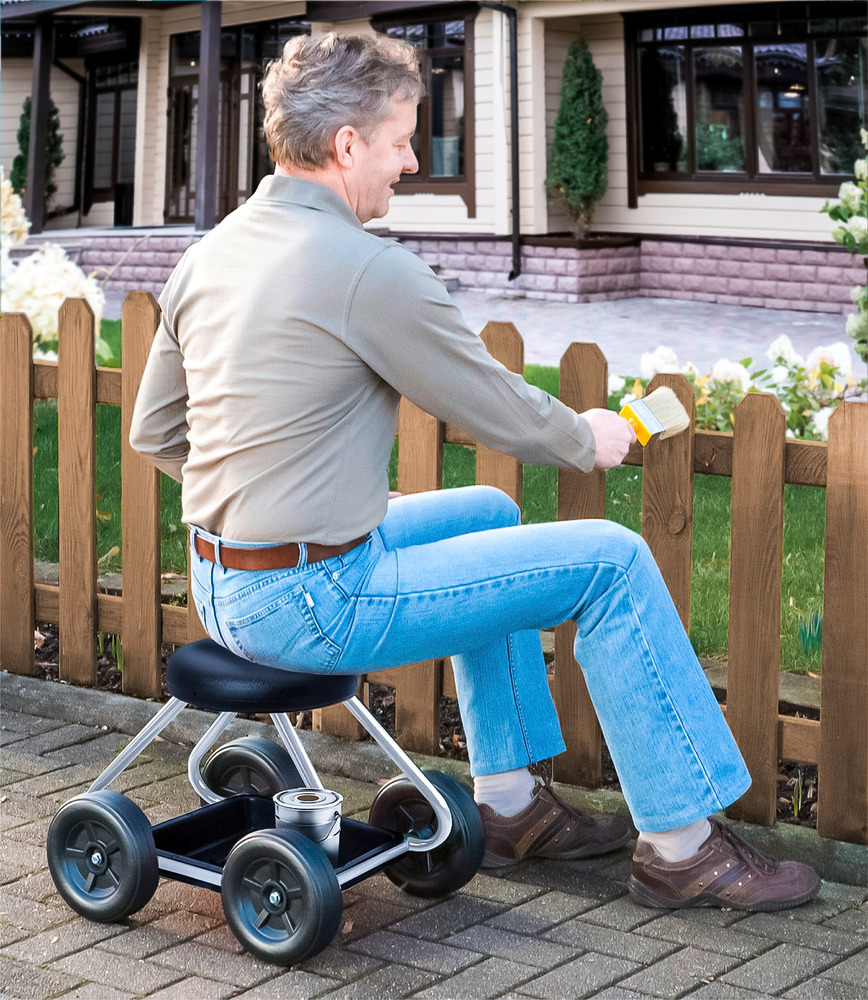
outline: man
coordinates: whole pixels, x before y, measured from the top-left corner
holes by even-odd
[[[316,673],[359,672],[451,654],[487,843],[484,865],[497,868],[530,856],[578,859],[624,846],[632,831],[619,816],[585,816],[533,778],[527,766],[564,750],[537,632],[572,617],[578,623],[576,650],[639,835],[630,891],[644,906],[677,907],[706,903],[769,909],[805,902],[820,884],[810,867],[767,859],[708,816],[743,795],[750,780],[647,547],[640,537],[608,521],[584,521],[522,526],[517,505],[497,490],[479,487],[388,499],[387,469],[400,395],[524,462],[588,470],[618,465],[635,436],[626,421],[605,409],[576,413],[492,360],[429,268],[398,244],[369,235],[361,224],[385,214],[399,175],[418,169],[411,145],[421,87],[414,49],[387,37],[293,39],[264,79],[265,131],[276,167],[247,203],[187,251],[163,291],[163,318],[140,389],[131,434],[132,445],[183,484],[184,519],[192,527],[191,592],[206,629],[215,640],[248,660]]]

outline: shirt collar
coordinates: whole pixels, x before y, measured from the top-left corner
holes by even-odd
[[[293,177],[272,174],[263,178],[250,200],[267,200],[302,206],[336,215],[359,228],[363,228],[362,223],[346,203],[334,192],[324,185]]]

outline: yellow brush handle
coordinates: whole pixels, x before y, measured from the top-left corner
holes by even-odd
[[[627,403],[618,414],[629,422],[635,431],[639,442],[643,447],[647,445],[651,438],[651,433]]]

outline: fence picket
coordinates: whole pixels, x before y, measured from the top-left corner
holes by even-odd
[[[521,463],[504,452],[493,450],[481,444],[476,445],[476,483],[495,487],[506,493],[521,507],[522,501],[523,467]],[[524,348],[523,341],[514,325],[508,322],[488,322],[480,335],[490,354],[512,372],[524,373]]]
[[[826,510],[826,532],[819,781],[818,832],[821,836],[861,843],[868,843],[868,724],[868,676],[866,654],[868,647],[868,463],[868,404],[861,402],[839,404],[829,422]]]
[[[395,686],[396,737],[404,748],[420,752],[435,753],[439,744],[439,704],[442,680],[443,662],[438,658],[368,675],[368,679]],[[407,400],[401,399],[398,424],[399,447],[398,464],[398,489],[402,494],[442,489],[443,424]]]
[[[576,627],[571,620],[556,627],[552,692],[557,708],[567,750],[555,760],[557,779],[597,788],[601,781],[601,733],[599,723],[582,674],[574,655]],[[560,362],[560,400],[579,412],[594,407],[605,407],[607,403],[607,363],[597,344],[575,343],[567,349]],[[562,468],[558,472],[558,520],[605,517],[605,472],[596,469],[588,474]]]
[[[97,647],[96,642],[97,562],[96,531],[96,388],[94,316],[85,299],[66,299],[59,312],[58,376],[59,584],[59,678],[73,683],[93,685],[96,681]]]
[[[648,385],[645,395],[662,385],[672,388],[690,416],[690,424],[686,431],[665,440],[654,439],[645,447],[643,467],[642,534],[657,562],[685,628],[689,630],[692,543],[695,413],[695,396],[690,383],[680,374],[657,374]]]
[[[146,697],[158,697],[161,691],[161,563],[160,480],[158,470],[129,446],[129,434],[136,397],[159,319],[159,308],[151,293],[131,292],[122,305],[122,358],[122,542],[124,617],[123,630],[123,691]]]
[[[0,318],[0,483],[0,622],[0,667],[14,673],[35,675],[34,645],[35,611],[33,548],[33,403],[32,331],[24,315],[8,314]]]
[[[730,817],[771,826],[776,817],[778,744],[777,724],[780,676],[780,627],[783,543],[786,414],[775,396],[763,394],[747,394],[735,409],[732,482],[731,548],[727,688],[727,719],[753,779],[750,789],[726,812]]]

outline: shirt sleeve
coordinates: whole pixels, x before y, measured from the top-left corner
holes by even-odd
[[[187,407],[187,387],[182,355],[174,327],[174,291],[179,283],[183,258],[170,277],[160,297],[162,318],[153,342],[135,403],[130,432],[130,443],[133,449],[141,453],[159,469],[177,481],[182,481],[182,469],[189,452],[186,417]]]
[[[436,418],[458,425],[485,446],[510,454],[523,463],[555,466],[591,471],[595,456],[595,441],[587,420],[552,396],[530,384],[491,357],[480,337],[468,328],[441,281],[424,262],[399,244],[390,245],[366,264],[348,298],[344,328],[344,341],[378,374],[404,396]]]

